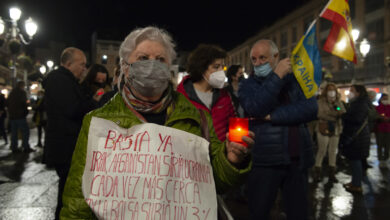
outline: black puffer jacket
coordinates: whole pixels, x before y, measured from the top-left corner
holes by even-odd
[[[369,101],[368,97],[358,97],[356,100],[352,101],[347,109],[347,112],[342,116],[343,122],[343,131],[340,138],[340,144],[347,143],[343,145],[341,150],[343,155],[350,159],[357,160],[362,159],[367,157],[369,153],[370,140],[370,136],[369,127],[367,123],[358,135],[356,137],[357,131],[361,128],[368,116]],[[352,143],[348,144],[350,138],[353,138]]]
[[[249,125],[251,130],[255,133],[255,144],[252,150],[253,160],[253,166],[270,166],[291,164],[290,156],[288,146],[291,141],[289,135],[289,129],[294,126],[298,127],[297,137],[299,144],[300,167],[305,168],[311,167],[314,161],[312,141],[309,132],[305,123],[316,119],[318,108],[317,102],[315,98],[306,99],[298,83],[293,75],[289,74],[281,80],[273,71],[266,78],[262,78],[252,75],[247,79],[242,81],[239,88],[239,100],[248,117],[255,118],[258,120],[251,120]],[[260,120],[270,113],[271,116],[271,122]],[[288,99],[287,103],[282,102],[283,99]]]
[[[96,108],[98,103],[83,92],[81,87],[77,80],[70,71],[63,67],[61,67],[49,73],[47,77],[44,79],[43,84],[45,91],[45,106],[47,114],[47,130],[45,140],[45,162],[50,165],[63,164],[70,164],[72,156],[81,126],[84,115],[90,111]]]

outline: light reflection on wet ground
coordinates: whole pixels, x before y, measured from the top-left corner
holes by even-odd
[[[54,213],[57,200],[57,186],[58,178],[55,171],[47,169],[45,165],[41,163],[42,148],[36,148],[37,152],[26,154],[22,153],[15,155],[12,154],[8,146],[0,145],[0,219],[5,220],[45,220],[54,219]],[[36,131],[31,130],[30,144],[36,143]]]
[[[389,173],[390,163],[387,164],[388,168],[380,169],[376,156],[376,146],[372,144],[371,148],[369,162],[374,167],[367,170],[367,175],[364,182],[362,195],[352,194],[348,192],[341,185],[350,182],[351,178],[347,163],[342,160],[338,160],[338,171],[337,175],[338,183],[328,183],[326,164],[326,158],[324,163],[323,178],[321,182],[314,183],[311,177],[309,179],[309,220],[385,220],[390,219],[389,215],[390,207],[390,171]],[[47,169],[45,165],[41,164],[42,149],[30,154],[19,154],[15,156],[11,154],[9,148],[2,145],[3,141],[0,141],[0,219],[4,220],[25,219],[37,219],[42,220],[53,219],[56,201],[58,177],[56,175],[54,170]],[[245,201],[230,199],[226,202],[230,208],[236,220],[240,220],[249,219],[247,206]],[[278,220],[286,219],[281,210],[282,205],[279,199],[272,213],[272,220]],[[36,133],[32,129],[30,143],[36,143]]]
[[[343,160],[338,160],[338,171],[336,177],[339,183],[328,183],[327,170],[327,158],[325,158],[322,173],[323,177],[321,182],[315,183],[311,177],[309,177],[309,220],[385,220],[390,219],[390,174],[389,170],[390,166],[390,162],[387,163],[387,168],[379,168],[376,151],[376,144],[371,145],[370,154],[368,161],[372,168],[367,170],[363,185],[363,194],[351,194],[344,189],[343,184],[351,182],[351,178],[348,166],[347,161]],[[245,202],[229,199],[227,203],[231,210],[236,220],[245,220],[249,219],[248,210]],[[271,220],[284,220],[286,218],[281,209],[282,205],[279,198],[275,207],[271,213]],[[261,187],[261,182],[258,186]]]

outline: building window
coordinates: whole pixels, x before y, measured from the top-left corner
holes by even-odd
[[[348,3],[349,3],[350,11],[350,15],[351,19],[354,19],[355,17],[355,9],[356,11],[355,7],[356,9],[355,4],[355,0],[349,0]]]
[[[384,8],[384,0],[366,0],[365,3],[365,12],[366,14],[382,8]]]
[[[312,15],[309,16],[304,19],[304,32],[305,34],[307,30],[313,21],[314,20]]]
[[[287,54],[288,55],[286,50],[281,50],[280,53],[279,58],[282,59],[287,58]]]
[[[278,47],[277,37],[275,36],[273,36],[272,39],[272,40]]]
[[[283,48],[287,47],[288,42],[288,38],[287,31],[285,31],[281,33],[281,48]]]
[[[367,38],[370,42],[377,43],[383,43],[384,41],[384,19],[382,18],[369,23],[368,23],[366,27],[367,27]]]
[[[297,42],[297,28],[295,25],[292,29],[292,42],[293,44]]]
[[[370,52],[367,56],[364,61],[365,61],[365,66],[366,64],[368,68],[369,67],[383,66],[384,54],[384,50],[382,49],[378,49],[378,50]]]
[[[321,19],[320,22],[320,32],[327,31],[331,29],[332,23],[332,22],[326,19]]]

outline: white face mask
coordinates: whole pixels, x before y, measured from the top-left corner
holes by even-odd
[[[336,97],[336,91],[328,91],[327,93],[328,97],[332,98]]]
[[[220,89],[223,88],[223,87],[225,83],[226,75],[225,77],[225,72],[223,70],[219,70],[221,71],[214,72],[209,76],[209,80],[208,80],[204,77],[211,87]]]

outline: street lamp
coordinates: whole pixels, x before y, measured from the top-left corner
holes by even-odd
[[[39,70],[41,74],[45,74],[46,72],[46,66],[45,65],[41,65],[41,68],[40,66]]]
[[[364,38],[360,43],[359,49],[361,54],[362,54],[363,58],[366,57],[366,56],[370,50],[370,45],[368,41],[366,41],[368,40]]]
[[[48,60],[46,64],[47,64],[48,68],[49,68],[48,71],[51,71],[54,65],[54,62],[52,60]]]
[[[362,41],[358,41],[360,33],[361,32],[357,29],[353,29],[352,32],[352,36],[355,43],[355,45],[359,45],[359,51],[361,56],[361,60],[364,61],[364,59],[369,52],[370,50],[370,45],[366,38],[362,38],[364,39]]]
[[[16,58],[19,52],[20,52],[21,42],[26,45],[30,44],[33,37],[36,33],[38,28],[37,24],[29,17],[25,22],[25,30],[29,38],[26,40],[22,34],[18,26],[18,22],[21,17],[22,12],[18,7],[13,7],[9,9],[9,15],[10,19],[5,19],[3,20],[0,16],[0,35],[4,34],[4,38],[8,43],[9,49],[11,53],[12,57],[12,66],[13,72],[12,79],[13,86],[15,86],[17,77]],[[6,26],[6,23],[10,23],[9,27]],[[26,84],[27,86],[27,81]]]

